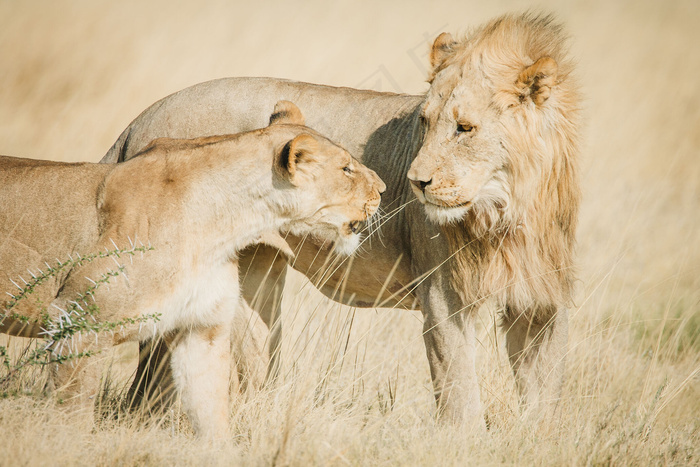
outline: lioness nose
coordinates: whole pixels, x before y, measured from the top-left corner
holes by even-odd
[[[409,179],[412,184],[416,187],[422,192],[424,192],[426,187],[427,186],[432,182],[432,178],[426,181]]]
[[[382,179],[377,176],[378,187],[377,188],[380,194],[383,194],[386,190],[386,186]]]

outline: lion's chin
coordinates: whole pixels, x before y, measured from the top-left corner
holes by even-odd
[[[334,249],[335,253],[346,256],[350,256],[356,251],[360,244],[360,234],[355,233],[345,236],[339,236],[334,243]]]
[[[455,207],[445,207],[426,202],[424,206],[427,216],[430,220],[441,225],[447,225],[456,223],[463,219],[469,211],[470,205],[467,205]]]

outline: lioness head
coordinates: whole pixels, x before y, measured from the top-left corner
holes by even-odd
[[[301,127],[294,138],[288,141],[277,150],[274,163],[275,173],[282,185],[291,191],[288,198],[294,205],[294,218],[285,227],[288,232],[301,237],[310,236],[320,242],[333,242],[338,253],[351,254],[360,243],[360,225],[377,212],[380,202],[380,195],[387,189],[376,173],[355,159],[344,149],[305,126],[302,113],[292,102],[279,101],[270,119],[270,126],[285,125]]]
[[[500,224],[514,225],[521,222],[536,194],[549,177],[554,185],[561,171],[558,167],[562,162],[552,154],[565,155],[573,131],[571,117],[575,110],[575,100],[567,77],[572,66],[563,57],[561,33],[548,17],[531,18],[526,15],[520,17],[506,16],[478,30],[464,40],[456,42],[449,33],[443,33],[434,42],[430,58],[432,69],[429,88],[420,116],[424,131],[424,142],[408,173],[413,191],[424,205],[429,218],[443,225],[468,217],[469,224],[488,230]]]

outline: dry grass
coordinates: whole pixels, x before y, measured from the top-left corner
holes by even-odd
[[[690,1],[544,2],[537,5],[552,10],[568,25],[585,95],[584,201],[580,231],[580,291],[572,319],[565,399],[557,425],[537,433],[519,422],[512,378],[488,308],[482,310],[480,374],[491,430],[483,437],[435,426],[430,380],[422,342],[420,313],[388,310],[351,310],[323,300],[302,280],[293,281],[285,310],[285,384],[233,404],[232,417],[237,439],[214,451],[192,439],[186,422],[175,412],[147,426],[128,417],[104,419],[96,429],[49,398],[15,395],[0,400],[1,465],[40,464],[367,464],[458,465],[467,464],[700,464],[700,228],[700,55],[694,50],[700,41],[700,4]],[[441,30],[460,31],[503,12],[530,6],[524,2],[441,1],[438,5],[304,2],[275,2],[255,7],[227,2],[135,2],[0,0],[0,153],[58,160],[99,160],[129,121],[156,99],[193,83],[223,76],[268,75],[323,83],[408,92],[425,90],[426,39]],[[28,374],[13,389],[37,392],[40,375]],[[132,346],[117,355],[124,361],[134,362]]]

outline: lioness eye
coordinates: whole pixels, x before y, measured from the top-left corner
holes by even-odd
[[[467,123],[463,124],[458,123],[457,125],[456,134],[466,133],[470,133],[474,131],[475,127],[472,125]]]
[[[353,172],[352,168],[348,167],[350,166],[344,166],[342,170],[347,174],[352,174]]]

